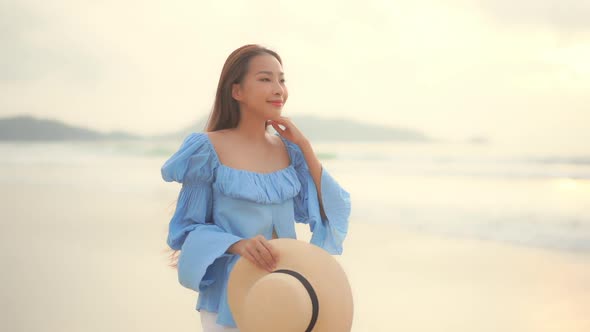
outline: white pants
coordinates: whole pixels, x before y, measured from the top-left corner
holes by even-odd
[[[203,332],[239,332],[238,328],[227,327],[216,323],[217,313],[215,313],[203,310],[200,310],[201,324],[202,324]]]

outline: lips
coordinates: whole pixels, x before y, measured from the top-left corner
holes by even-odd
[[[270,101],[268,102],[276,106],[282,106],[283,104],[283,102],[281,101]]]

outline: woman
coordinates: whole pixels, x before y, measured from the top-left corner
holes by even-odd
[[[249,260],[262,269],[272,271],[280,257],[267,240],[274,238],[296,238],[294,222],[309,224],[312,235],[311,242],[332,254],[341,254],[343,241],[347,233],[350,210],[350,196],[322,167],[307,139],[288,118],[281,116],[282,107],[288,98],[281,58],[273,51],[257,45],[245,45],[232,52],[224,64],[218,86],[214,106],[204,133],[193,133],[187,136],[178,150],[163,165],[161,171],[164,180],[182,183],[175,212],[170,222],[167,242],[170,248],[180,252],[177,265],[179,282],[184,286],[199,293],[196,309],[200,312],[204,331],[237,331],[227,300],[227,283],[230,271],[240,256]],[[278,132],[274,135],[266,132],[269,124]]]

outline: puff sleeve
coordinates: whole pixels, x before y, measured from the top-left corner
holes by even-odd
[[[322,218],[320,211],[320,207],[317,189],[310,173],[302,152],[297,145],[292,144],[293,151],[292,156],[298,178],[301,183],[301,189],[297,196],[294,197],[294,213],[296,222],[301,223],[309,224],[312,234],[311,243],[321,247],[331,254],[341,254],[343,250],[342,245],[348,231],[349,218],[351,210],[350,194],[340,186],[324,167],[322,167],[321,178],[321,191],[322,203],[326,218]]]
[[[215,163],[209,147],[205,141],[204,133],[192,133],[186,137],[180,147],[164,164],[161,169],[162,178],[167,182],[175,181],[182,184],[178,197],[176,208],[172,218],[169,223],[169,229],[167,243],[172,250],[181,250],[178,263],[178,277],[181,285],[198,292],[215,282],[214,273],[209,273],[208,268],[220,258],[229,255],[225,252],[234,243],[242,239],[225,231],[213,223],[212,216],[212,185],[214,174]]]

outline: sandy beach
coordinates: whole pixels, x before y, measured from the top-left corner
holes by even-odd
[[[179,285],[174,271],[167,267],[166,244],[167,226],[178,191],[177,185],[162,183],[157,173],[158,160],[146,168],[145,161],[128,161],[124,170],[114,163],[94,159],[92,167],[71,165],[42,166],[4,165],[0,198],[2,202],[0,242],[2,257],[2,318],[0,328],[5,331],[200,331],[199,317],[194,308],[197,294]],[[396,331],[495,331],[534,332],[555,331],[584,332],[590,329],[590,258],[586,255],[516,246],[494,242],[429,235],[382,224],[369,224],[352,218],[343,256],[336,256],[348,274],[353,290],[355,309],[353,332]],[[300,240],[310,239],[306,225],[297,225]]]
[[[590,258],[566,254],[558,254],[544,250],[512,246],[484,241],[446,238],[406,232],[393,227],[352,223],[346,250],[340,261],[349,275],[355,297],[355,312],[354,331],[586,331],[590,329]]]

